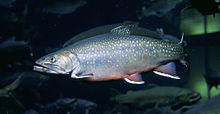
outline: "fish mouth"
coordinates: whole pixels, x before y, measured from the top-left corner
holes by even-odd
[[[176,104],[175,104],[172,106],[171,107],[172,110],[177,110],[181,108],[181,107],[188,106],[192,105],[199,101],[201,98],[201,94],[196,92],[197,93],[190,93],[185,96],[187,96],[189,97],[185,100],[187,101],[180,102]]]
[[[33,68],[34,71],[43,72],[55,74],[67,74],[69,73],[65,72],[66,71],[62,68],[56,65],[48,63],[41,64],[35,63],[38,65],[34,65]]]
[[[201,94],[199,93],[195,93],[190,96],[190,100],[188,101],[191,105],[192,104],[200,100],[201,98]]]

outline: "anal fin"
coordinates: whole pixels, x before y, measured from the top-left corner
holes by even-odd
[[[158,75],[171,78],[174,79],[180,79],[180,77],[176,75],[176,67],[174,62],[169,62],[171,63],[168,63],[164,65],[162,65],[155,69],[154,70],[153,72]]]
[[[125,78],[123,79],[127,82],[133,84],[144,84],[145,83],[142,79],[141,75],[139,73],[136,73],[132,74],[128,76]]]

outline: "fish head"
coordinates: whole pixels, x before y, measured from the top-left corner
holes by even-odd
[[[195,102],[199,100],[200,100],[201,96],[200,93],[192,91],[188,91],[185,93],[181,94],[176,97],[176,100],[179,101],[185,101],[183,102],[187,101],[189,103]]]
[[[78,64],[74,64],[74,63],[78,63],[77,60],[77,59],[76,55],[67,51],[57,51],[59,52],[55,52],[42,57],[35,62],[37,65],[34,66],[34,70],[36,71],[48,73],[57,74],[69,74],[73,69],[77,67]]]
[[[188,89],[182,89],[175,98],[175,103],[172,107],[172,109],[178,109],[183,106],[186,106],[194,104],[198,102],[201,98],[201,94],[198,92],[193,91]]]

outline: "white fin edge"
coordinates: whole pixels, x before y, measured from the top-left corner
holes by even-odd
[[[181,78],[177,76],[173,76],[169,74],[164,73],[156,71],[152,71],[156,74],[157,74],[161,76],[168,77],[174,79],[181,79]]]
[[[146,82],[142,81],[138,82],[132,81],[127,78],[124,78],[125,81],[132,84],[144,84]]]
[[[89,75],[82,76],[78,76],[74,74],[73,75],[72,73],[71,78],[80,79],[82,78],[93,77]]]
[[[184,37],[184,33],[183,31],[180,42],[177,44],[180,45],[183,41]]]

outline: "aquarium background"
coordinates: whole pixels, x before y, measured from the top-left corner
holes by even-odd
[[[114,108],[114,103],[110,102],[110,98],[113,96],[111,91],[114,89],[121,93],[125,93],[130,90],[136,91],[145,89],[150,84],[156,84],[159,86],[170,86],[186,88],[193,90],[200,93],[203,98],[198,102],[205,102],[208,98],[207,85],[205,77],[207,67],[216,71],[218,76],[215,80],[220,80],[220,56],[219,52],[220,46],[219,34],[220,28],[220,14],[217,12],[211,15],[204,15],[195,8],[186,8],[190,5],[190,1],[181,1],[168,11],[163,12],[157,9],[165,5],[157,4],[159,0],[152,2],[148,0],[84,0],[85,4],[81,6],[72,5],[77,9],[64,15],[62,12],[56,13],[47,12],[50,5],[56,2],[62,2],[62,0],[2,0],[0,2],[0,50],[1,54],[0,77],[0,93],[22,73],[27,72],[17,88],[4,93],[0,99],[0,113],[29,113],[30,109],[34,110],[39,113],[60,113],[53,110],[51,111],[43,110],[38,104],[44,105],[52,103],[61,98],[78,98],[87,100],[97,104],[97,108],[88,113],[114,113],[110,111]],[[175,36],[180,39],[182,33],[185,33],[184,39],[187,43],[187,49],[190,59],[190,70],[179,64],[177,66],[177,73],[181,78],[181,80],[174,80],[169,78],[161,77],[151,72],[142,73],[143,79],[146,83],[142,85],[135,85],[127,83],[123,80],[119,80],[99,82],[90,82],[82,80],[72,79],[68,76],[58,75],[44,74],[33,71],[33,66],[37,59],[47,54],[60,49],[65,42],[74,36],[80,33],[99,26],[126,22],[124,21],[129,21],[136,22],[140,26],[154,31],[159,28],[162,28],[164,33]],[[13,36],[16,41],[25,41],[28,45],[15,47],[11,46],[7,48],[1,47],[4,42],[12,38]],[[154,5],[157,8],[154,10],[163,16],[144,14],[145,9],[149,8]],[[211,97],[218,95],[220,92],[218,82],[215,86],[211,88],[210,93]],[[76,5],[81,0],[63,0]],[[84,113],[87,108],[83,107],[83,111],[75,110],[70,113]],[[64,4],[60,10],[69,10]],[[207,27],[205,32],[205,24]],[[173,0],[168,1],[173,3]],[[206,16],[206,22],[204,21]],[[40,78],[42,76],[45,78]]]

